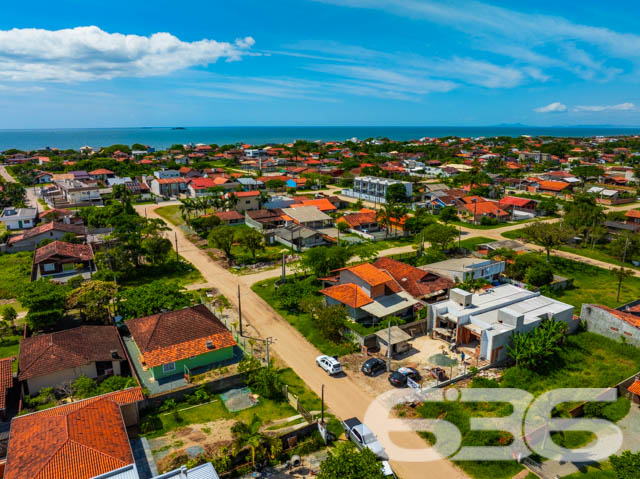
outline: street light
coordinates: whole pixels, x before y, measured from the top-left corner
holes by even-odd
[[[477,205],[477,198],[472,198],[472,202],[474,205],[474,212],[473,223],[476,224]]]

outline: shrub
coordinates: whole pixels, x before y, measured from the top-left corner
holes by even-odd
[[[553,269],[551,265],[544,262],[540,262],[532,266],[527,269],[526,276],[526,282],[531,285],[539,287],[549,284],[553,281]]]
[[[140,432],[143,434],[147,434],[162,429],[162,423],[159,417],[154,414],[145,416],[141,421],[140,426]]]
[[[480,224],[485,226],[489,226],[496,225],[499,223],[497,219],[495,218],[490,217],[486,216],[483,216],[480,221]]]

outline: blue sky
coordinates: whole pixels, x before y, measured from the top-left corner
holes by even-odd
[[[34,0],[27,2],[1,2],[0,17],[0,128],[101,127],[136,126],[315,125],[487,125],[519,123],[531,125],[640,125],[640,35],[637,31],[638,2],[581,1],[578,9],[572,1],[503,2],[399,0],[212,0],[204,1]]]

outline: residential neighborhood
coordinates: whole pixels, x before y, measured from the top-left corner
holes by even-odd
[[[428,404],[420,394],[428,391],[515,388],[536,397],[555,388],[606,388],[616,391],[615,402],[601,407],[587,401],[560,407],[558,416],[608,419],[616,424],[633,454],[640,412],[640,211],[640,136],[571,138],[535,137],[379,139],[231,145],[179,144],[166,148],[142,145],[116,145],[75,150],[4,151],[0,159],[0,352],[0,478],[62,477],[71,479],[134,478],[320,477],[347,441],[355,444],[348,457],[366,449],[348,425],[364,420],[368,405],[378,396],[403,387],[411,398],[389,412],[397,418],[446,419],[460,429],[463,444],[494,447],[509,441],[502,431],[477,437],[466,425],[478,410],[457,400]],[[540,456],[513,457],[496,465],[491,461],[442,458],[431,465],[440,477],[481,478],[580,477],[583,465]],[[369,458],[382,477],[423,477],[424,463],[386,458],[383,447]],[[596,434],[567,431],[550,434],[554,445],[578,450],[594,444]],[[405,440],[416,449],[431,444],[412,432]],[[364,431],[379,439],[385,432],[368,423]],[[615,458],[594,462],[609,471]],[[498,413],[488,402],[482,415]]]

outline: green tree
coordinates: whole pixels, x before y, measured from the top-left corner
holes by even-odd
[[[322,336],[329,340],[340,341],[341,337],[341,333],[344,328],[347,321],[347,311],[341,304],[329,305],[320,304],[318,307],[314,308],[313,313],[316,319],[315,324]]]
[[[366,448],[360,451],[355,448],[355,445],[349,442],[338,442],[333,451],[329,451],[328,457],[321,463],[320,470],[319,479],[384,479],[384,475],[381,464],[375,455],[371,450]]]
[[[290,312],[300,312],[302,300],[315,294],[317,289],[313,284],[314,278],[306,278],[308,279],[293,281],[288,281],[278,287],[276,293],[280,306]]]
[[[272,180],[267,180],[265,183],[265,187],[270,190],[276,191],[284,188],[286,184],[286,182],[280,179],[270,179]]]
[[[264,236],[260,232],[252,228],[244,228],[240,233],[238,239],[241,245],[242,245],[250,251],[254,260],[256,256],[256,251],[265,251]]]
[[[349,224],[345,221],[341,221],[336,223],[336,228],[338,231],[338,243],[339,241],[339,237],[341,233],[343,234],[347,232],[350,228]]]
[[[542,213],[546,215],[554,215],[558,212],[559,206],[556,200],[552,198],[546,198],[542,200],[537,204],[537,210]]]
[[[526,282],[531,285],[538,287],[549,284],[553,281],[553,269],[549,263],[539,262],[531,267],[526,271]]]
[[[12,326],[12,328],[15,328],[15,321],[17,318],[17,312],[14,307],[10,305],[7,305],[2,308],[2,319]]]
[[[633,272],[631,269],[627,269],[622,266],[612,269],[618,281],[616,302],[620,302],[620,296],[622,284],[624,280],[632,276]]]
[[[232,259],[232,248],[235,237],[235,232],[231,226],[221,225],[213,229],[210,233],[208,239],[209,246],[222,250],[227,258],[228,259]]]
[[[525,333],[516,333],[511,337],[512,342],[508,347],[508,353],[510,357],[516,361],[516,366],[521,366],[529,369],[534,370],[548,366],[560,351],[565,340],[568,327],[565,322],[553,320],[544,320],[534,329]]]
[[[407,203],[408,199],[405,185],[401,183],[394,183],[387,188],[385,195],[385,199],[387,203]]]
[[[117,303],[117,309],[119,313],[124,319],[128,319],[147,316],[158,313],[164,310],[172,311],[192,305],[192,298],[186,291],[175,282],[158,280],[140,286],[126,289],[118,293],[116,297]]]
[[[305,252],[301,261],[304,268],[311,271],[318,277],[323,277],[328,275],[330,271],[344,267],[353,255],[353,249],[341,246],[334,246],[332,247],[319,247],[313,248]]]
[[[550,262],[550,254],[551,250],[561,245],[571,237],[571,232],[560,223],[549,223],[537,222],[539,223],[534,223],[524,229],[523,236],[535,244],[544,248],[546,252],[547,262]]]
[[[458,232],[455,227],[434,223],[423,230],[423,235],[424,240],[430,243],[435,247],[439,247],[442,251],[458,236]]]
[[[596,178],[600,177],[604,175],[604,170],[598,166],[592,165],[581,165],[575,167],[571,169],[571,174],[575,176],[581,180],[583,184],[583,187],[586,186],[586,183],[589,178]]]
[[[67,308],[79,308],[84,319],[92,321],[97,321],[109,323],[111,318],[111,313],[109,307],[117,292],[117,285],[113,282],[94,280],[83,283],[80,287],[70,292],[67,298]]]
[[[21,304],[29,309],[25,319],[27,324],[32,330],[37,331],[50,328],[63,318],[67,289],[65,286],[57,284],[47,279],[42,278],[26,285],[20,293],[18,298]]]
[[[170,240],[159,235],[151,235],[142,241],[142,248],[143,254],[148,263],[154,266],[158,266],[164,263],[168,260],[169,254],[172,250],[172,244]]]
[[[617,479],[634,479],[638,477],[638,472],[640,469],[640,453],[633,453],[627,449],[620,455],[612,455],[609,459],[612,466],[615,472]]]
[[[234,439],[234,448],[236,452],[245,448],[248,447],[250,451],[252,465],[255,469],[256,454],[257,452],[267,440],[266,436],[260,432],[262,425],[262,421],[255,413],[250,422],[246,423],[239,421],[234,424],[231,428],[231,432]]]
[[[441,209],[439,213],[439,218],[443,223],[447,224],[453,221],[459,220],[457,211],[454,207],[448,206]]]

